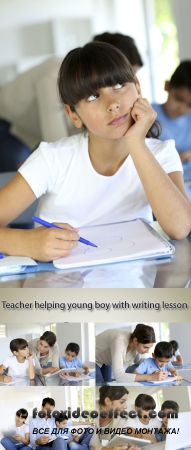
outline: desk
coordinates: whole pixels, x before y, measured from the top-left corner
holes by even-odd
[[[189,377],[181,372],[180,375],[186,378],[180,381],[175,381],[171,383],[163,383],[165,384],[158,383],[160,384],[144,381],[146,382],[136,382],[122,383],[118,383],[114,381],[106,383],[105,384],[105,385],[112,386],[122,386],[122,385],[127,387],[129,386],[133,387],[142,386],[153,386],[151,387],[159,386],[163,387],[164,385],[165,387],[172,386],[191,386],[191,374],[190,372],[186,372],[190,374],[190,376]],[[187,381],[188,380],[190,381]]]
[[[76,377],[76,381],[72,381],[66,380],[68,379],[63,380],[58,376],[50,377],[46,377],[42,375],[38,376],[41,385],[48,386],[95,386],[95,378],[91,377],[89,379],[83,380],[78,380]]]
[[[173,258],[164,259],[142,260],[95,266],[71,270],[63,270],[55,269],[52,263],[39,263],[39,272],[16,275],[0,276],[0,288],[12,287],[17,288],[110,288],[181,288],[188,287],[191,277],[191,243],[187,238],[181,241],[171,241],[176,250]],[[153,222],[153,226],[161,235],[163,233],[157,222]]]

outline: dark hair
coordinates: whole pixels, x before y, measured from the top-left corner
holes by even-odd
[[[161,410],[168,409],[179,412],[179,404],[178,406],[177,402],[170,400],[168,400],[164,402],[163,403],[161,407]]]
[[[28,348],[28,343],[25,339],[19,338],[15,339],[13,339],[10,343],[10,349],[13,354],[14,351],[18,352],[18,350],[22,350],[26,348],[27,346]]]
[[[28,411],[26,409],[22,408],[20,409],[16,412],[16,416],[21,417],[24,419],[27,419],[28,415]]]
[[[136,327],[130,337],[130,341],[131,341],[135,338],[137,338],[137,341],[140,343],[144,344],[151,343],[156,343],[155,332],[153,328],[153,327],[143,324],[137,324]]]
[[[159,358],[160,357],[164,357],[169,359],[172,358],[173,354],[173,348],[171,344],[171,343],[164,341],[160,341],[155,347],[154,351],[154,355]]]
[[[100,405],[104,405],[105,403],[105,398],[107,397],[112,401],[121,399],[125,394],[129,394],[129,391],[123,386],[119,387],[113,386],[112,387],[108,386],[102,386],[99,390],[99,403]]]
[[[65,57],[61,65],[58,76],[58,87],[60,98],[63,104],[68,104],[70,108],[74,113],[76,105],[82,100],[86,99],[91,95],[96,95],[99,89],[118,84],[123,84],[127,82],[136,83],[135,77],[133,73],[131,65],[123,53],[117,48],[110,44],[103,42],[92,42],[87,44],[83,47],[79,47],[72,50]],[[160,135],[159,127],[156,120],[148,132],[146,136],[156,138]]]
[[[176,87],[179,88],[189,88],[187,89],[191,90],[191,60],[188,60],[181,62],[179,66],[177,67],[175,71],[171,77],[170,82],[169,80],[170,88]]]
[[[74,352],[77,356],[80,350],[80,346],[78,344],[74,343],[69,343],[66,348],[65,351],[69,351]]]
[[[178,350],[179,346],[178,342],[175,340],[171,340],[169,343],[172,345],[173,349],[173,353],[174,355],[177,350]]]
[[[55,422],[61,423],[62,422],[68,420],[68,417],[65,415],[60,414],[60,416],[59,417],[55,419]]]
[[[93,40],[96,41],[103,42],[111,44],[116,47],[122,52],[123,52],[127,59],[128,59],[132,66],[135,65],[141,67],[143,66],[143,62],[136,46],[133,38],[127,35],[124,35],[120,33],[113,33],[105,32],[103,33],[95,36]]]
[[[136,397],[135,402],[135,406],[139,408],[141,408],[146,411],[153,410],[155,409],[156,405],[156,403],[152,396],[145,394],[140,394]]]
[[[42,340],[46,341],[49,346],[52,347],[53,347],[56,342],[56,336],[53,332],[49,331],[45,331],[47,332],[44,332],[42,336],[41,335],[40,340]]]
[[[51,405],[49,406],[54,406],[55,408],[55,400],[51,398],[47,397],[48,398],[44,398],[42,401],[42,405],[43,407],[47,404]]]

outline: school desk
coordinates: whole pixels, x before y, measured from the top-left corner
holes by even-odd
[[[115,381],[109,383],[105,383],[106,385],[111,386],[122,386],[120,385],[127,386],[154,386],[152,387],[159,386],[191,386],[191,378],[190,376],[190,381],[186,381],[188,380],[188,377],[186,378],[186,375],[181,372],[180,375],[184,377],[185,375],[185,379],[184,379],[180,381],[174,381],[170,383],[163,383],[165,384],[157,383],[159,384],[145,381],[139,382],[122,383],[118,383]]]
[[[58,376],[50,377],[46,377],[42,375],[41,375],[37,377],[39,381],[39,385],[40,384],[44,386],[95,386],[95,376],[85,380],[78,380],[77,376],[76,379],[77,380],[70,381],[66,379],[64,380],[62,379]]]
[[[0,288],[8,288],[6,287],[30,288],[87,288],[149,288],[153,287],[158,288],[181,288],[191,286],[191,243],[188,238],[179,241],[171,241],[176,250],[174,256],[170,258],[147,260],[141,260],[118,263],[73,269],[64,270],[56,269],[52,263],[39,263],[36,269],[29,269],[28,272],[18,275],[0,275]],[[160,234],[164,234],[157,222],[153,222],[153,226]]]

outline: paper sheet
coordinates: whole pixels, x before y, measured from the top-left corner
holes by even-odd
[[[81,236],[97,245],[97,248],[79,243],[77,248],[74,249],[69,256],[52,261],[56,268],[68,268],[92,265],[116,262],[138,259],[149,257],[159,257],[162,255],[169,256],[174,252],[174,248],[163,238],[147,224],[140,220],[115,224],[92,227],[81,229],[79,233]]]

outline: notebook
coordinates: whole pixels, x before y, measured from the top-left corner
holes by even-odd
[[[149,383],[160,385],[160,384],[162,385],[170,383],[172,383],[172,382],[177,380],[177,376],[171,377],[173,376],[170,376],[165,379],[161,381],[154,381],[150,380]]]
[[[28,379],[28,377],[27,377],[23,378],[17,377],[11,377],[11,381],[10,382],[6,382],[0,381],[0,385],[10,386],[11,385],[16,385],[14,384],[19,383],[26,380],[26,378]]]
[[[97,248],[92,247],[79,243],[77,248],[73,249],[70,255],[53,261],[54,267],[65,269],[77,267],[113,263],[131,260],[152,258],[169,257],[175,252],[175,248],[164,238],[157,233],[150,225],[141,219],[138,219],[134,221],[84,228],[83,231],[83,237],[97,245]]]

